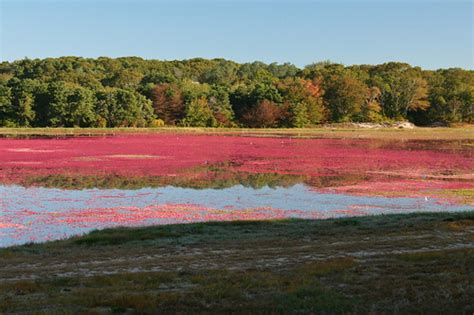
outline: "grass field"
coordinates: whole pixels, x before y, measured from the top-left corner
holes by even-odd
[[[50,135],[54,136],[69,135],[107,135],[122,134],[145,133],[179,133],[236,135],[271,136],[314,137],[347,138],[389,139],[396,140],[472,140],[474,137],[474,126],[470,125],[465,125],[461,127],[451,128],[425,128],[403,129],[386,128],[378,129],[348,128],[333,128],[329,127],[313,128],[295,128],[287,129],[283,128],[273,129],[224,128],[199,128],[177,127],[147,128],[0,128],[0,135]]]
[[[394,215],[314,221],[299,220],[207,223],[140,228],[121,228],[96,231],[84,236],[53,242],[0,249],[0,313],[70,314],[77,313],[95,314],[124,313],[130,314],[197,313],[279,313],[283,314],[334,313],[432,313],[471,314],[474,310],[474,212]]]

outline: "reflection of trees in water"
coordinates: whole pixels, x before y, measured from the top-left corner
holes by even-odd
[[[73,189],[88,189],[93,188],[114,189],[138,189],[146,187],[160,187],[171,186],[187,188],[204,189],[208,188],[217,189],[222,189],[240,185],[257,189],[268,186],[272,188],[281,187],[290,187],[300,183],[304,183],[311,187],[320,188],[331,187],[356,184],[362,181],[369,180],[369,176],[363,176],[351,174],[339,175],[309,176],[303,175],[272,173],[225,172],[208,171],[204,174],[190,174],[175,177],[163,176],[128,177],[120,175],[65,175],[59,174],[31,177],[24,180],[19,184],[23,186],[36,186],[52,188]]]
[[[354,185],[361,182],[370,180],[370,177],[365,175],[349,174],[338,174],[340,175],[320,176],[313,176],[308,178],[305,182],[307,185],[316,188],[320,188],[333,187],[349,185]]]
[[[56,174],[41,176],[30,177],[23,180],[18,184],[25,186],[36,186],[67,189],[82,189],[95,188],[138,189],[146,187],[158,187],[171,186],[189,188],[203,189],[207,188],[220,189],[228,188],[238,185],[255,188],[270,187],[290,187],[296,184],[304,182],[309,178],[307,176],[287,174],[269,173],[256,173],[236,172],[214,171],[208,171],[204,173],[194,174],[186,174],[182,176],[171,177],[167,176],[160,176],[128,177],[121,175],[70,175]]]

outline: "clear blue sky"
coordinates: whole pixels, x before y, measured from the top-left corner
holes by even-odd
[[[184,59],[196,57],[212,58],[221,57],[241,62],[260,60],[266,62],[289,62],[302,66],[316,61],[329,60],[346,64],[372,64],[390,61],[401,61],[431,69],[450,67],[473,68],[473,1],[440,0],[364,1],[349,0],[317,1],[211,1],[83,0],[1,0],[0,28],[1,41],[0,59],[10,61],[26,57],[39,58],[71,55],[88,57],[109,56],[139,56],[149,59]]]

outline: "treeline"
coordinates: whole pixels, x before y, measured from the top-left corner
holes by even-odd
[[[87,59],[76,57],[61,57],[0,63],[0,126],[9,127],[149,127],[166,125],[222,127],[304,127],[329,122],[374,122],[408,120],[418,124],[465,122],[470,123],[474,122],[474,71],[456,68],[429,71],[403,63],[394,62],[378,65],[345,66],[328,62],[315,63],[300,69],[291,64],[266,64],[259,62],[240,64],[222,59],[194,59],[179,61],[144,60],[136,57]]]

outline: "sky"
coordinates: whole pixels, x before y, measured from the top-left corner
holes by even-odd
[[[290,62],[300,67],[318,61],[328,60],[345,64],[377,64],[392,61],[401,61],[428,69],[459,67],[470,69],[474,68],[473,33],[473,0],[419,0],[379,1],[339,0],[328,1],[276,0],[243,1],[215,0],[199,1],[101,0],[0,0],[0,59],[5,62],[25,58],[38,58],[68,56],[99,57],[139,56],[148,59],[176,60],[198,57],[230,59],[239,62]]]

